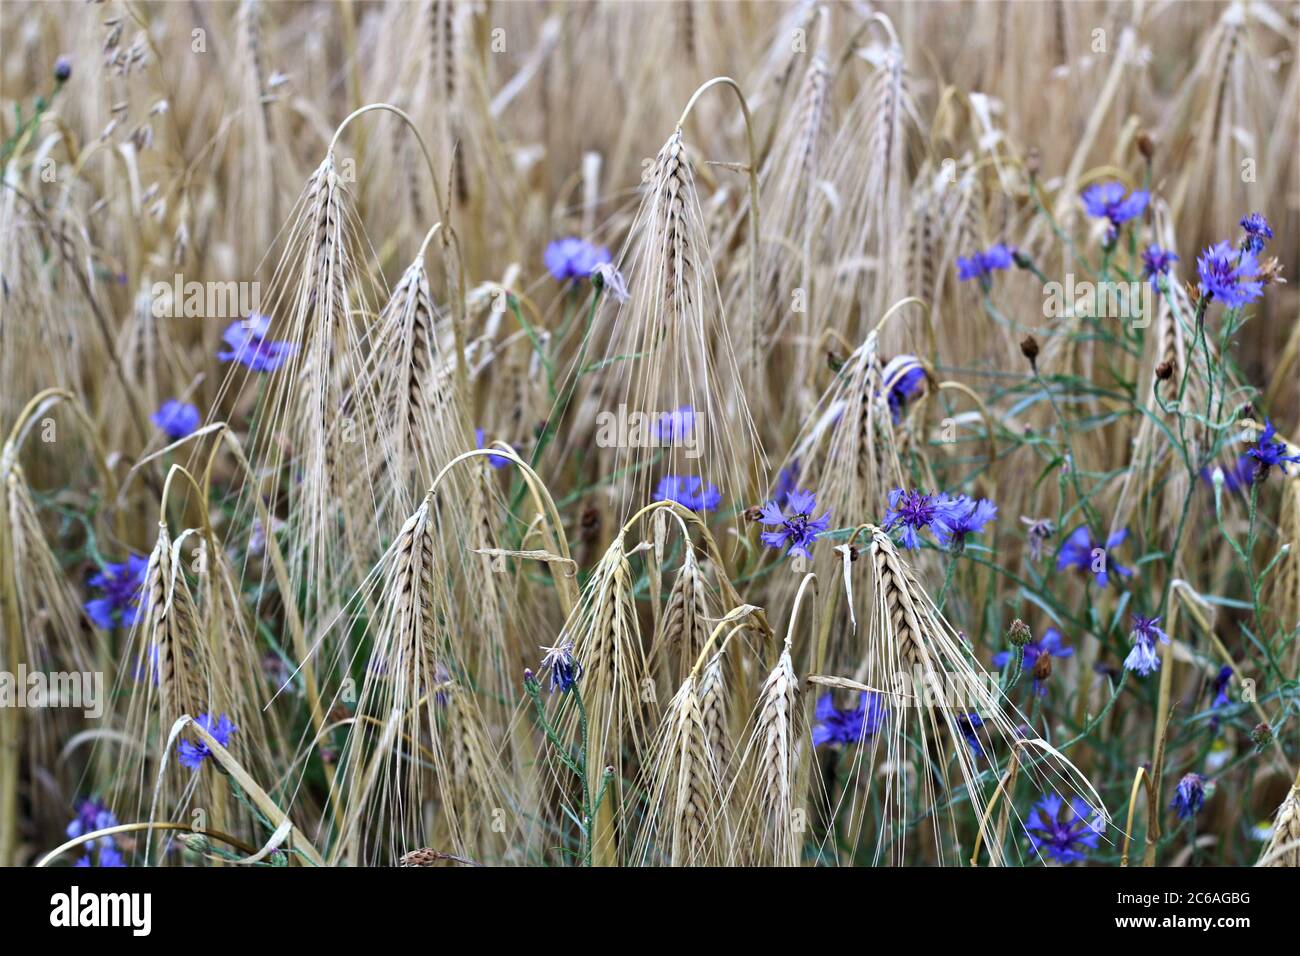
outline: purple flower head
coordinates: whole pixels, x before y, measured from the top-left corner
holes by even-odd
[[[119,852],[115,844],[100,847],[98,853],[98,866],[102,868],[126,868],[126,863],[122,856]]]
[[[1140,254],[1144,265],[1144,277],[1150,280],[1155,280],[1158,276],[1168,274],[1174,262],[1178,261],[1179,257],[1172,251],[1163,249],[1157,245],[1151,244]]]
[[[1240,224],[1245,234],[1241,242],[1241,248],[1252,253],[1257,253],[1263,250],[1268,240],[1273,238],[1274,234],[1265,217],[1260,213],[1252,213],[1240,219]]]
[[[892,419],[896,423],[900,421],[904,408],[916,397],[924,391],[926,380],[926,372],[915,356],[907,355],[898,355],[885,366],[882,375]]]
[[[906,549],[914,549],[920,546],[919,532],[928,529],[943,541],[950,532],[950,522],[957,518],[952,499],[945,495],[895,489],[889,493],[889,508],[882,525],[885,530],[901,528],[900,541]]]
[[[1068,804],[1057,794],[1047,794],[1035,804],[1030,819],[1026,824],[1026,832],[1034,852],[1041,856],[1045,854],[1055,861],[1064,864],[1086,860],[1087,851],[1097,848],[1102,831],[1102,816],[1079,797],[1072,797]]]
[[[576,237],[567,237],[552,242],[548,245],[544,255],[544,263],[551,274],[558,282],[575,281],[588,278],[601,265],[612,261],[608,249],[594,245]]]
[[[1149,200],[1149,193],[1144,190],[1138,190],[1126,195],[1125,188],[1122,183],[1114,181],[1092,185],[1082,195],[1082,200],[1087,213],[1093,217],[1108,219],[1109,225],[1106,240],[1107,244],[1115,242],[1120,224],[1141,215],[1146,210]]]
[[[1255,448],[1249,450],[1247,454],[1258,462],[1256,478],[1261,481],[1266,479],[1271,468],[1275,466],[1280,467],[1284,474],[1290,474],[1286,463],[1300,463],[1300,455],[1288,455],[1289,448],[1286,443],[1276,438],[1276,431],[1270,420],[1266,419],[1265,429],[1257,440]]]
[[[495,469],[499,469],[507,467],[511,462],[509,458],[503,455],[488,455],[487,460],[491,467]],[[485,448],[485,433],[483,428],[475,428],[476,448],[481,449]]]
[[[1021,516],[1020,521],[1027,526],[1027,538],[1032,560],[1036,561],[1041,558],[1044,543],[1055,534],[1056,530],[1054,523],[1048,519],[1034,518],[1026,516]]]
[[[964,495],[947,498],[946,505],[946,518],[932,526],[936,537],[943,544],[955,550],[961,550],[968,535],[982,532],[984,526],[996,519],[997,507],[995,503],[987,499],[972,499]]]
[[[829,528],[830,512],[825,512],[814,519],[813,514],[816,509],[816,496],[812,491],[795,490],[786,495],[784,511],[775,500],[766,503],[759,519],[764,526],[774,526],[775,530],[761,532],[761,540],[765,546],[776,549],[788,546],[788,553],[811,560],[810,546],[820,534]]]
[[[696,420],[696,414],[692,406],[684,405],[679,408],[669,412],[662,413],[653,427],[653,434],[659,445],[669,446],[684,443],[693,430]]]
[[[1014,260],[1014,249],[1000,243],[982,251],[977,251],[969,257],[958,257],[957,264],[959,282],[977,278],[982,284],[987,284],[994,270],[1011,268]]]
[[[214,719],[211,714],[202,714],[194,721],[205,730],[223,747],[228,747],[231,735],[236,732],[237,728],[223,712],[218,718]],[[181,740],[178,744],[178,757],[180,764],[192,770],[198,769],[211,752],[206,742],[193,743],[187,740]]]
[[[173,440],[178,440],[190,434],[198,427],[201,416],[196,406],[171,399],[164,402],[160,408],[151,417],[151,421]]]
[[[1057,560],[1057,571],[1073,568],[1079,571],[1092,573],[1099,587],[1107,587],[1109,583],[1109,572],[1113,571],[1123,577],[1131,576],[1132,571],[1110,558],[1110,551],[1118,547],[1127,538],[1128,528],[1121,529],[1111,534],[1104,549],[1097,546],[1086,526],[1078,526],[1063,542]]]
[[[984,750],[978,736],[977,731],[985,723],[977,713],[971,712],[958,715],[956,719],[959,730],[965,739],[973,757],[977,759],[984,756]]]
[[[721,492],[715,485],[704,483],[699,476],[681,476],[669,475],[662,478],[656,489],[655,499],[674,501],[693,511],[708,511],[716,509],[721,499]]]
[[[1200,294],[1205,297],[1219,299],[1229,308],[1238,308],[1263,296],[1263,282],[1258,278],[1259,267],[1254,253],[1248,250],[1237,250],[1224,240],[1204,250],[1197,261]]]
[[[113,842],[109,839],[106,844],[101,844],[97,850],[97,861],[92,863],[92,855],[88,852],[73,865],[79,867],[120,868],[127,866],[124,859]]]
[[[130,627],[134,625],[140,610],[139,605],[148,563],[147,558],[131,554],[125,563],[106,564],[102,572],[91,577],[88,582],[90,586],[101,591],[103,596],[86,602],[84,609],[92,621],[100,628],[110,630],[116,627]]]
[[[270,317],[254,314],[247,319],[234,322],[223,332],[223,339],[231,350],[218,352],[217,358],[223,361],[236,361],[255,372],[272,372],[278,370],[297,350],[297,344],[284,341],[271,341],[266,338],[269,332]]]
[[[1159,626],[1160,617],[1148,618],[1135,613],[1133,617],[1134,626],[1131,635],[1134,646],[1124,662],[1125,668],[1142,676],[1146,676],[1160,668],[1160,661],[1156,648],[1158,643],[1170,644],[1170,639]]]
[[[1215,695],[1211,706],[1215,709],[1230,706],[1230,699],[1227,693],[1227,689],[1234,672],[1232,667],[1224,664],[1219,671],[1212,685]]]
[[[1063,645],[1063,637],[1057,628],[1048,628],[1042,638],[1024,645],[1022,664],[1024,669],[1032,672],[1040,655],[1065,659],[1073,656],[1074,648]],[[1000,651],[992,657],[993,667],[1000,669],[1005,668],[1012,659],[1013,655],[1012,651]],[[1035,692],[1041,696],[1048,692],[1044,683],[1035,678],[1033,685]]]
[[[856,744],[877,732],[883,720],[885,710],[881,695],[873,692],[861,692],[857,706],[843,709],[835,708],[831,692],[826,692],[819,698],[816,706],[812,736],[814,747],[829,744]]]
[[[562,694],[571,691],[582,676],[583,668],[572,653],[573,646],[571,642],[566,642],[554,647],[544,647],[545,655],[539,667],[542,672],[550,672],[550,692],[558,691]]]
[[[1198,774],[1194,773],[1188,773],[1181,778],[1170,806],[1175,809],[1180,819],[1187,819],[1198,813],[1203,807],[1205,800],[1205,779]]]
[[[118,820],[105,803],[90,798],[82,800],[77,806],[76,814],[65,830],[68,838],[75,838],[88,833],[118,825]],[[100,837],[96,842],[102,845],[113,845],[112,836]]]

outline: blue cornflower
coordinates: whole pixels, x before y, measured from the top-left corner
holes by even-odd
[[[821,746],[825,744],[855,744],[878,731],[883,720],[885,708],[880,694],[872,692],[862,692],[857,706],[843,709],[835,708],[831,692],[827,692],[820,697],[816,706],[812,734],[813,746]]]
[[[491,467],[495,469],[500,469],[506,467],[510,464],[510,459],[503,455],[490,455],[486,457]],[[485,448],[485,433],[483,428],[475,428],[476,448],[481,449]]]
[[[1215,709],[1229,706],[1231,702],[1226,691],[1234,672],[1230,665],[1223,665],[1219,671],[1212,685],[1215,695],[1211,705]]]
[[[659,445],[673,445],[683,443],[691,433],[694,427],[696,419],[696,414],[692,406],[684,405],[679,408],[669,412],[662,413],[653,427],[653,434]]]
[[[1063,645],[1063,635],[1055,628],[1048,628],[1041,638],[1023,646],[1023,654],[1022,665],[1024,669],[1032,672],[1040,655],[1059,658],[1068,658],[1073,656],[1074,648]],[[992,663],[995,668],[1002,669],[1013,659],[1013,651],[1001,651],[993,656]],[[1035,678],[1032,685],[1036,693],[1043,696],[1048,692],[1044,683]]]
[[[88,582],[91,587],[101,590],[104,596],[86,602],[83,609],[98,627],[109,630],[115,627],[130,627],[134,625],[140,610],[139,605],[148,563],[146,558],[131,554],[125,563],[106,563],[102,572],[91,577]]]
[[[222,361],[236,361],[255,372],[272,372],[278,370],[298,350],[295,343],[284,341],[269,341],[266,337],[269,332],[270,317],[254,314],[247,319],[234,322],[223,332],[223,340],[231,347],[231,351],[219,351],[217,357]]]
[[[889,509],[884,518],[883,527],[886,531],[901,527],[901,542],[906,549],[919,548],[920,540],[917,533],[928,528],[938,537],[948,534],[949,521],[956,518],[950,499],[945,495],[895,489],[889,493]]]
[[[1205,801],[1205,779],[1198,774],[1194,773],[1188,773],[1181,778],[1170,806],[1176,810],[1179,818],[1184,819],[1192,817],[1202,809]]]
[[[994,245],[983,251],[977,251],[969,257],[958,257],[956,265],[960,282],[976,278],[983,284],[987,284],[994,270],[1011,268],[1014,260],[1014,249],[1000,243]]]
[[[1167,274],[1172,266],[1173,262],[1179,261],[1179,257],[1172,251],[1163,249],[1157,245],[1151,244],[1140,254],[1144,265],[1144,277],[1153,281],[1160,275]]]
[[[550,671],[550,690],[553,694],[556,690],[563,694],[573,689],[583,672],[582,664],[572,654],[573,643],[567,641],[554,647],[542,647],[546,653],[540,665],[541,671]]]
[[[548,270],[558,282],[575,281],[588,278],[597,267],[612,260],[608,249],[587,242],[577,237],[567,237],[551,242],[547,247],[544,254],[544,262]]]
[[[900,421],[905,406],[925,389],[926,375],[924,368],[916,357],[911,355],[898,355],[884,367],[882,375],[892,419],[896,423]]]
[[[105,804],[92,798],[83,799],[77,806],[76,814],[65,830],[68,838],[75,838],[88,833],[118,825],[118,820]],[[112,836],[99,837],[96,843],[111,846],[114,842]]]
[[[92,863],[92,853],[88,852],[78,860],[74,867],[124,868],[126,864],[115,844],[110,841],[105,845],[100,845],[97,850],[97,861]]]
[[[788,546],[788,553],[811,560],[810,546],[820,534],[829,528],[830,512],[826,511],[814,519],[813,513],[816,509],[816,494],[810,491],[796,490],[786,494],[784,511],[774,499],[764,505],[759,519],[763,525],[775,526],[775,530],[762,532],[760,537],[765,546],[776,549]]]
[[[988,499],[972,499],[965,495],[947,498],[946,503],[947,514],[943,521],[934,524],[933,530],[937,539],[943,544],[959,551],[964,546],[966,535],[980,533],[989,522],[995,520],[997,513],[997,505]]]
[[[1220,299],[1229,308],[1237,308],[1262,296],[1264,283],[1259,277],[1259,266],[1254,253],[1248,250],[1236,250],[1227,241],[1221,241],[1203,251],[1197,262],[1200,292],[1203,297]]]
[[[1102,832],[1102,816],[1079,797],[1072,797],[1068,805],[1057,794],[1047,794],[1035,804],[1030,820],[1026,824],[1026,832],[1034,852],[1041,856],[1045,853],[1055,861],[1064,864],[1085,860],[1088,850],[1096,849]]]
[[[1267,240],[1272,239],[1274,234],[1265,217],[1259,213],[1253,213],[1239,220],[1245,234],[1241,242],[1241,248],[1252,253],[1257,253],[1263,250]]]
[[[1272,466],[1280,467],[1284,474],[1290,474],[1286,463],[1300,463],[1300,455],[1288,455],[1289,448],[1286,443],[1276,438],[1276,431],[1270,420],[1266,419],[1265,429],[1257,439],[1255,448],[1248,450],[1247,454],[1258,462],[1256,478],[1261,481],[1266,479]]]
[[[973,757],[977,759],[984,756],[984,751],[977,734],[977,729],[983,726],[983,719],[976,713],[972,712],[956,716],[957,724],[971,751]]]
[[[1211,710],[1216,712],[1210,718],[1210,724],[1211,730],[1217,732],[1221,723],[1221,719],[1217,711],[1231,706],[1231,701],[1227,693],[1227,689],[1234,672],[1232,667],[1228,665],[1222,665],[1212,684],[1214,695],[1211,705]]]
[[[190,434],[198,427],[201,416],[196,406],[173,399],[164,402],[160,408],[151,416],[151,421],[173,440],[178,440]]]
[[[223,747],[227,747],[231,736],[238,729],[223,712],[217,720],[209,714],[202,714],[194,721],[205,730]],[[181,740],[178,744],[178,756],[180,764],[193,770],[198,769],[206,758],[212,754],[206,742],[193,743],[187,740]]]
[[[1123,663],[1126,668],[1142,676],[1146,676],[1160,668],[1160,661],[1156,648],[1158,643],[1170,644],[1170,637],[1159,627],[1160,617],[1148,618],[1134,612],[1133,617],[1134,626],[1130,636],[1135,644]]]
[[[715,509],[721,500],[721,492],[715,485],[707,484],[698,476],[682,476],[668,475],[661,479],[655,491],[655,499],[674,501],[693,511],[707,511]]]
[[[1114,181],[1092,185],[1082,195],[1082,200],[1088,214],[1094,217],[1108,219],[1109,225],[1106,240],[1108,244],[1114,242],[1118,234],[1119,225],[1139,216],[1145,211],[1149,201],[1149,193],[1144,190],[1136,190],[1126,196],[1125,188],[1122,183]]]
[[[1080,571],[1093,573],[1096,581],[1100,587],[1108,587],[1110,570],[1124,577],[1130,576],[1133,572],[1110,558],[1110,551],[1116,548],[1127,538],[1128,528],[1120,529],[1109,536],[1104,549],[1098,548],[1086,526],[1078,526],[1064,541],[1058,555],[1057,566],[1058,571],[1072,567]]]

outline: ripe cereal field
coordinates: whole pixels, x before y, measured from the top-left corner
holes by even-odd
[[[872,866],[1193,867],[1300,865],[1300,169],[1300,6],[1293,2],[218,2],[5,2],[0,18],[0,865],[64,867]]]

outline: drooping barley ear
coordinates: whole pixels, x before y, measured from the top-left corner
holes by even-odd
[[[785,646],[761,688],[745,750],[741,756],[733,789],[741,789],[741,795],[732,797],[738,820],[737,832],[744,836],[732,845],[729,862],[747,865],[798,866],[804,836],[805,809],[799,797],[799,761],[807,759],[808,751],[799,704],[799,692],[789,646]]]
[[[432,841],[474,859],[498,859],[510,832],[497,826],[494,813],[512,804],[505,795],[501,770],[469,687],[471,678],[457,645],[463,633],[449,588],[447,569],[439,562],[441,529],[436,522],[432,496],[428,494],[404,525],[372,576],[372,585],[381,587],[378,616],[369,629],[371,651],[344,753],[343,776],[348,793],[345,831],[336,854],[353,862],[397,857],[407,848]]]
[[[375,393],[373,428],[385,453],[384,470],[392,480],[382,483],[393,500],[384,511],[396,509],[406,516],[424,494],[440,467],[472,445],[464,397],[457,390],[453,373],[455,356],[449,355],[449,324],[433,303],[422,253],[407,267],[380,314],[374,334],[373,359],[361,386]],[[451,479],[454,485],[459,478],[459,472]]]
[[[270,246],[274,239],[273,224],[280,221],[282,204],[280,185],[284,185],[284,163],[277,163],[264,68],[261,31],[262,5],[258,0],[242,0],[236,15],[236,55],[238,86],[236,172],[230,184],[240,221],[249,231],[245,238],[252,255],[242,260],[252,267]]]
[[[633,593],[634,578],[624,550],[624,536],[619,533],[593,570],[577,606],[565,624],[555,645],[572,642],[574,655],[584,668],[580,686],[588,720],[588,765],[595,781],[601,768],[613,767],[615,772],[599,812],[593,837],[593,860],[598,865],[612,865],[620,856],[618,829],[626,827],[622,793],[628,759],[639,765],[647,737],[643,700],[646,672]],[[579,739],[579,718],[576,708],[568,708],[560,719],[563,739]]]
[[[440,791],[445,809],[444,817],[458,826],[457,844],[469,848],[488,858],[499,859],[518,840],[519,816],[512,810],[518,803],[506,786],[507,778],[489,734],[475,694],[467,687],[458,684],[446,690],[447,730],[445,740],[437,740],[451,752],[443,756],[445,771],[439,774]]]
[[[889,491],[905,484],[878,351],[878,337],[872,332],[850,356],[822,398],[790,454],[786,466],[797,460],[801,475],[819,476],[817,487],[818,509],[829,511],[835,521],[849,524],[858,516],[884,515]],[[845,645],[860,641],[846,617],[837,628],[827,616],[823,624],[831,629],[830,660],[844,660]],[[834,580],[839,574],[839,556],[827,548],[817,554],[817,573],[822,580]],[[785,604],[792,600],[798,579],[791,575],[781,586],[781,599]],[[833,590],[818,598],[829,605],[835,599]],[[856,659],[857,650],[851,650],[849,660]]]
[[[857,611],[858,620],[869,619],[868,643],[854,682],[838,684],[878,695],[884,710],[881,725],[856,749],[852,762],[852,785],[864,799],[861,817],[849,823],[850,846],[863,838],[867,801],[883,779],[884,793],[879,798],[882,824],[876,834],[875,856],[901,862],[905,857],[909,821],[915,819],[917,803],[930,820],[931,857],[940,864],[964,860],[958,814],[952,799],[955,793],[966,794],[993,864],[1003,863],[1007,853],[985,821],[989,779],[998,779],[998,762],[1019,746],[1022,776],[1040,790],[1080,796],[1108,822],[1100,797],[1074,765],[1042,739],[1023,736],[1030,722],[1009,700],[930,599],[888,535],[875,527],[869,529],[868,565],[870,605]],[[982,775],[972,738],[996,773]],[[922,792],[911,792],[919,779]]]
[[[700,711],[705,737],[712,755],[712,761],[724,783],[728,781],[728,770],[732,757],[734,736],[731,721],[731,709],[726,679],[725,656],[728,652],[725,648],[717,653],[704,668],[699,681],[698,694],[700,701]]]
[[[432,652],[439,638],[428,630],[436,625],[435,596],[424,587],[425,559],[433,550],[428,540],[430,503],[427,498],[403,526],[382,564],[381,616],[372,636],[371,651],[355,712],[385,728],[376,738],[372,725],[354,724],[349,732],[339,771],[348,791],[346,821],[339,852],[354,863],[383,851],[371,844],[386,840],[389,851],[424,843],[423,816],[429,783],[420,758],[433,762],[424,749],[408,754],[406,748],[420,746],[427,712],[432,715],[437,679]],[[437,726],[436,720],[429,721],[431,733]]]
[[[228,749],[260,779],[271,779],[278,769],[270,763],[274,756],[288,751],[285,729],[277,709],[267,707],[261,691],[266,686],[259,646],[247,617],[247,609],[240,587],[240,578],[220,540],[214,534],[201,538],[193,565],[198,577],[199,640],[205,648],[213,678],[208,712],[227,713],[240,731],[231,738]]]
[[[376,493],[370,485],[369,461],[378,453],[367,424],[375,419],[372,390],[358,387],[367,367],[365,333],[354,312],[367,279],[357,266],[366,257],[365,242],[347,197],[346,178],[330,151],[311,176],[296,207],[264,311],[275,318],[266,338],[291,342],[294,352],[274,375],[268,376],[249,455],[259,470],[275,473],[291,467],[294,480],[273,483],[268,509],[287,513],[284,537],[292,586],[302,597],[302,618],[312,641],[339,611],[338,595],[352,593],[376,555],[375,536],[363,533],[374,526]],[[241,509],[250,510],[252,498],[267,489],[244,484]],[[242,373],[234,362],[222,390],[233,387]]]
[[[14,463],[3,474],[5,501],[3,539],[8,557],[7,570],[11,577],[14,605],[18,618],[32,626],[5,631],[5,645],[0,651],[3,661],[26,660],[30,669],[44,667],[50,670],[94,670],[93,659],[81,637],[83,613],[62,572],[62,567],[45,534],[22,467]]]
[[[832,123],[830,100],[831,71],[827,52],[819,47],[803,76],[793,109],[787,112],[759,177],[764,232],[786,241],[760,243],[756,283],[761,324],[755,342],[761,367],[770,367],[774,347],[790,353],[786,359],[793,368],[806,368],[816,344],[816,298],[814,265],[821,250],[820,239],[829,204],[823,191],[826,151]],[[764,390],[750,399],[762,403],[760,419],[770,425],[784,420],[795,421],[799,410],[794,403],[781,403],[778,390]],[[732,269],[727,285],[727,309],[733,316],[747,313],[751,278],[747,267]],[[801,296],[800,308],[792,309],[791,295]]]
[[[647,791],[646,815],[634,845],[632,858],[641,865],[667,862],[672,866],[719,865],[723,861],[730,837],[721,777],[708,736],[695,677],[688,676],[669,704],[660,725],[645,774]]]
[[[83,615],[58,558],[47,541],[21,467],[14,462],[0,465],[0,667],[13,682],[24,665],[30,673],[91,672],[111,673],[111,649],[103,633],[94,632],[94,647],[88,647],[84,636]],[[19,864],[17,826],[20,814],[18,799],[24,757],[31,765],[31,779],[36,780],[39,769],[56,765],[60,747],[84,727],[80,712],[66,706],[18,707],[11,704],[0,709],[0,832],[0,864]],[[33,818],[51,824],[39,807],[43,801],[33,799]],[[99,772],[112,766],[97,754]]]
[[[653,426],[656,414],[690,405],[697,415],[692,449],[680,442],[655,448],[649,442],[619,443],[605,451],[604,467],[623,476],[617,485],[624,517],[649,498],[656,474],[695,474],[740,499],[754,493],[765,466],[760,442],[749,411],[710,248],[708,231],[697,193],[692,163],[679,127],[658,152],[620,264],[629,284],[629,301],[614,308],[608,299],[593,324],[586,360],[589,364],[603,344],[605,365],[599,374],[584,375],[576,386],[572,407],[590,415],[619,405],[648,416]]]
[[[889,39],[870,80],[864,84],[831,146],[828,175],[839,191],[845,205],[836,222],[834,245],[840,255],[875,262],[875,281],[854,284],[860,295],[840,297],[834,305],[837,326],[856,340],[868,331],[853,321],[875,314],[910,291],[902,286],[908,250],[906,244],[896,241],[897,230],[905,223],[907,208],[905,198],[911,175],[909,164],[918,142],[921,124],[910,93],[904,54],[889,19],[878,14],[874,20],[885,29]]]
[[[649,658],[651,668],[658,666],[673,686],[685,678],[703,649],[710,630],[708,620],[711,610],[707,585],[701,568],[688,541],[682,565],[675,579]]]
[[[111,803],[121,815],[170,814],[175,799],[189,783],[188,773],[166,749],[170,729],[182,715],[211,714],[214,720],[220,717],[222,675],[215,673],[200,630],[200,617],[186,580],[179,547],[186,538],[172,539],[164,522],[160,520],[156,540],[148,560],[136,620],[118,672],[118,696],[126,696],[125,733],[143,746],[128,759],[125,769],[114,779]],[[201,782],[200,801],[222,823],[231,811],[224,779]],[[154,760],[167,763],[167,773],[156,777],[151,769]]]
[[[1202,235],[1225,234],[1235,225],[1241,209],[1250,206],[1252,186],[1242,177],[1228,177],[1224,187],[1203,197],[1200,185],[1212,178],[1216,168],[1238,168],[1238,144],[1244,140],[1255,142],[1269,139],[1269,126],[1277,120],[1270,107],[1282,96],[1275,75],[1266,69],[1260,43],[1267,43],[1267,29],[1240,4],[1227,5],[1191,60],[1193,67],[1168,110],[1164,111],[1160,140],[1170,144],[1170,163],[1180,172],[1166,192],[1180,231],[1190,230]],[[1264,173],[1262,164],[1260,174],[1270,179],[1275,173]]]
[[[208,676],[203,669],[205,656],[197,640],[197,613],[181,570],[176,564],[171,539],[165,524],[160,522],[155,546],[150,555],[141,602],[144,623],[131,665],[137,674],[151,674],[151,659],[156,661],[160,725],[164,729],[182,715],[202,713],[208,709],[205,688]]]
[[[1277,810],[1269,842],[1257,865],[1275,867],[1300,867],[1300,786],[1293,786]]]

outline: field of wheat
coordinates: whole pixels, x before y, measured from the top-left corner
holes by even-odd
[[[510,2],[475,0],[4,3],[0,24],[0,866],[1300,866],[1300,305],[1300,6],[1292,2]]]

